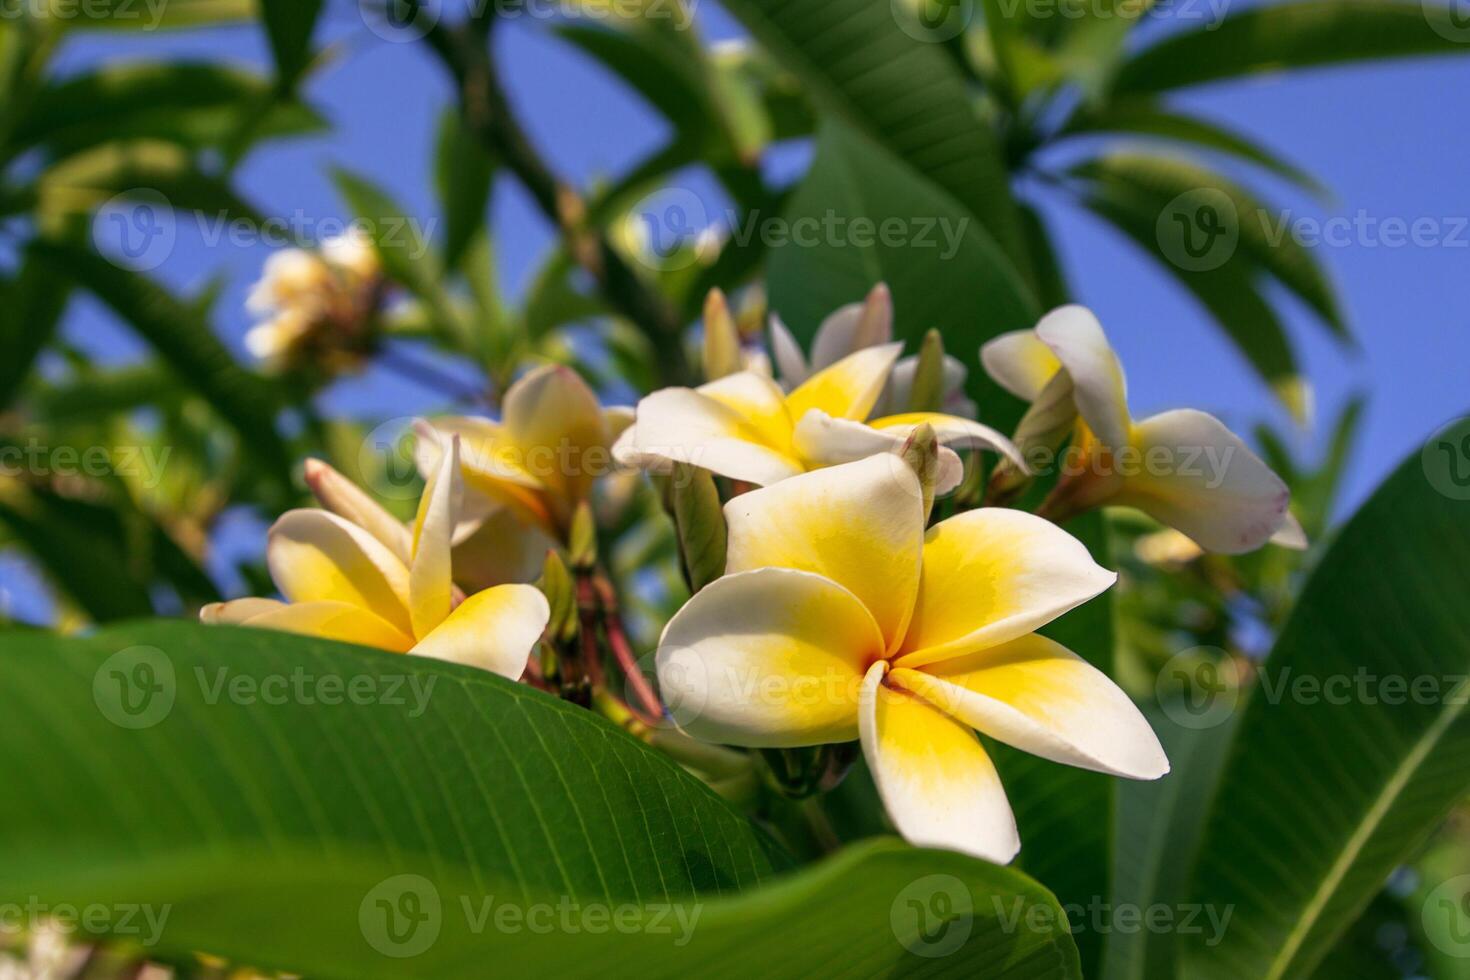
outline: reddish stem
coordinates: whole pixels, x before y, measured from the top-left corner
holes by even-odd
[[[590,579],[603,614],[602,621],[609,646],[634,693],[643,706],[644,712],[638,712],[641,720],[648,724],[655,724],[664,716],[664,709],[657,695],[638,665],[636,656],[626,635],[618,609],[616,594],[611,582],[603,574],[599,573]],[[650,717],[642,717],[645,711]]]

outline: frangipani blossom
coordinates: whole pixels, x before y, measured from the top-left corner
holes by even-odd
[[[912,412],[868,420],[893,371],[902,344],[890,343],[863,348],[814,374],[788,394],[770,378],[748,371],[732,374],[697,388],[666,388],[647,396],[638,404],[635,423],[620,438],[614,450],[619,462],[661,472],[675,463],[688,463],[733,479],[764,486],[813,470],[898,450],[921,423],[932,426],[943,445],[936,493],[946,493],[959,483],[964,470],[954,448],[991,449],[1021,464],[1015,447],[995,430],[968,419],[936,413]]]
[[[811,375],[864,348],[887,344],[892,341],[893,307],[891,293],[886,284],[880,283],[872,289],[863,302],[849,304],[832,313],[820,324],[814,338],[809,363],[799,344],[779,316],[772,314],[770,321],[771,342],[782,385],[788,390],[797,387]],[[911,355],[898,360],[874,408],[875,415],[887,415],[909,411],[919,356]],[[976,415],[975,405],[963,393],[969,369],[958,359],[947,354],[943,361],[942,409],[949,414],[972,418]]]
[[[461,489],[458,442],[452,441],[439,469],[429,479],[414,524],[396,544],[388,544],[351,520],[323,510],[292,510],[281,517],[270,531],[266,555],[271,575],[286,602],[251,598],[208,606],[200,612],[202,621],[271,629],[323,637],[474,666],[514,679],[519,678],[549,619],[548,601],[535,587],[505,584],[464,598],[452,584],[451,541]]]
[[[462,466],[466,489],[465,509],[454,536],[460,582],[523,581],[535,575],[548,548],[564,543],[577,507],[589,497],[596,478],[613,470],[612,442],[632,418],[628,409],[603,409],[594,393],[574,370],[560,365],[544,365],[529,372],[505,391],[501,421],[472,417],[444,417],[420,425],[415,459],[424,475],[439,469],[444,444],[452,437],[462,440]]]
[[[1034,404],[1015,435],[1024,453],[1039,444],[1057,445],[1070,434],[1083,462],[1079,471],[1065,474],[1043,511],[1059,517],[1106,504],[1132,506],[1190,537],[1204,550],[1234,555],[1255,550],[1280,533],[1283,544],[1301,535],[1288,511],[1289,490],[1279,477],[1215,417],[1195,410],[1171,410],[1135,423],[1128,409],[1123,369],[1094,314],[1076,305],[1059,308],[1043,318],[1034,330],[1000,335],[982,348],[980,357],[991,376],[1010,392]]]
[[[251,354],[272,369],[283,369],[308,348],[319,347],[323,356],[357,355],[364,346],[367,322],[378,304],[383,272],[375,248],[365,234],[356,231],[324,240],[319,251],[291,247],[268,257],[261,277],[246,299],[247,311],[263,320],[247,332],[244,343]]]
[[[947,847],[1005,864],[1020,847],[1014,819],[992,763],[973,730],[1051,760],[1136,779],[1157,779],[1169,770],[1164,751],[1139,710],[1111,680],[1072,652],[1033,631],[1111,587],[1117,576],[1097,565],[1082,544],[1049,522],[1019,511],[999,508],[971,510],[926,529],[918,479],[898,456],[881,455],[794,478],[738,497],[725,506],[729,535],[727,574],[699,591],[666,627],[656,657],[662,695],[684,731],[709,742],[751,747],[801,747],[859,739],[887,810],[904,837],[917,844]]]

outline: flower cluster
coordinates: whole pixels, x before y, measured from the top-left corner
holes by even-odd
[[[1304,547],[1284,483],[1215,417],[1189,410],[1132,420],[1120,363],[1095,317],[1081,306],[1058,309],[1030,330],[997,337],[979,355],[994,381],[1030,404],[1011,438],[981,423],[964,391],[968,371],[933,332],[908,359],[893,338],[893,300],[882,285],[822,323],[809,356],[777,317],[770,318],[770,353],[755,346],[718,292],[705,304],[703,385],[656,390],[630,411],[606,408],[574,371],[551,365],[534,368],[506,391],[499,418],[445,417],[417,425],[416,458],[426,485],[416,518],[405,525],[324,462],[309,463],[305,477],[324,509],[288,512],[270,532],[269,570],[286,602],[250,598],[208,608],[207,621],[296,631],[478,666],[600,708],[723,786],[738,780],[744,749],[800,751],[858,742],[893,824],[907,839],[1007,863],[1021,846],[1013,815],[980,734],[1057,762],[1133,779],[1158,779],[1170,765],[1143,714],[1108,675],[1037,630],[1110,588],[1117,578],[1060,525],[1077,514],[1111,504],[1140,509],[1202,550],[1234,554],[1274,542]],[[595,484],[615,463],[657,475],[696,474],[689,488],[661,481],[692,596],[666,623],[654,657],[659,690],[649,688],[618,618],[615,592],[587,525]],[[601,662],[606,649],[636,697],[620,701]],[[1035,514],[1009,507],[1037,482],[1047,490]],[[1058,472],[1037,461],[1064,450],[1070,463]],[[1000,457],[982,483],[984,454]]]
[[[372,322],[381,302],[385,278],[374,244],[360,230],[326,239],[318,250],[291,248],[275,253],[267,260],[262,277],[247,296],[247,310],[261,320],[245,336],[246,349],[272,371],[285,371],[304,364],[326,367],[329,371],[354,367],[373,343]]]

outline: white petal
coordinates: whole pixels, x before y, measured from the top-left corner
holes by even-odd
[[[884,683],[885,663],[874,663],[863,683],[860,720],[863,751],[887,812],[906,840],[915,845],[955,850],[999,864],[1009,863],[1021,848],[1015,820],[994,765],[972,731],[918,697]]]
[[[673,463],[687,463],[738,480],[766,486],[805,471],[799,462],[765,443],[759,431],[730,408],[709,397],[686,388],[670,388],[653,393],[639,402],[636,424],[622,435],[613,452],[621,464],[656,470]]]
[[[811,409],[819,409],[835,417],[862,421],[869,417],[903,346],[896,343],[863,349],[814,374],[788,396],[787,404],[792,420],[799,420]]]
[[[365,491],[327,463],[317,459],[308,459],[305,464],[305,480],[308,487],[324,508],[367,530],[406,563],[411,560],[412,536],[405,524],[393,516]]]
[[[693,597],[670,621],[661,639],[656,658],[660,690],[672,716],[686,732],[706,742],[755,747],[798,747],[854,740],[858,735],[858,696],[864,666],[883,653],[883,639],[870,614],[850,591],[819,575],[780,568],[765,568],[718,578]]]
[[[292,510],[280,517],[268,533],[267,560],[272,577],[281,593],[292,603],[323,601],[344,602],[371,611],[405,633],[413,633],[408,609],[409,571],[397,557],[368,532],[335,515],[322,510]]]
[[[893,314],[891,293],[886,285],[881,283],[873,288],[863,302],[846,305],[827,317],[819,327],[814,338],[811,363],[813,371],[821,371],[857,351],[891,342]]]
[[[263,598],[248,597],[229,601],[207,604],[200,609],[200,622],[211,625],[240,625],[257,615],[285,608],[286,604],[278,600]]]
[[[1187,535],[1206,550],[1226,554],[1238,554],[1254,550],[1266,543],[1281,526],[1288,511],[1290,493],[1285,484],[1234,434],[1212,415],[1192,410],[1177,410],[1158,415],[1137,424],[1134,435],[1140,466],[1126,478],[1117,503],[1133,506]]]
[[[412,536],[412,561],[410,567],[410,614],[415,636],[424,637],[446,619],[452,607],[452,545],[463,488],[460,467],[460,439],[456,436],[450,439],[447,452],[442,454],[438,470],[429,478],[419,505]]]
[[[503,585],[474,594],[457,607],[447,619],[409,651],[413,654],[484,669],[513,680],[520,677],[549,620],[549,605],[543,594],[530,585]]]
[[[983,734],[1052,761],[1134,779],[1157,779],[1169,771],[1168,760],[1154,732],[1131,699],[1106,675],[1058,643],[1034,633],[976,654],[931,665],[920,670],[895,669],[890,680],[911,691]]]
[[[789,390],[804,382],[809,374],[807,362],[799,344],[779,316],[773,313],[770,317],[771,346],[782,384]]]
[[[1073,398],[1083,419],[1104,446],[1114,449],[1127,445],[1130,419],[1126,396],[1126,385],[1120,363],[1096,317],[1084,307],[1073,305],[1062,307],[1045,316],[1036,328],[1036,335],[1048,345],[1071,377],[1074,385]]]
[[[811,467],[829,467],[857,461],[879,454],[894,454],[900,452],[907,441],[908,431],[881,430],[861,422],[834,418],[822,411],[814,409],[807,413],[797,425],[793,444],[798,455]],[[963,462],[953,450],[941,446],[935,494],[941,496],[954,490],[963,479]]]
[[[1310,547],[1310,542],[1303,527],[1294,515],[1288,510],[1284,517],[1281,525],[1269,540],[1272,544],[1292,550],[1305,551]]]
[[[869,423],[873,428],[907,438],[919,424],[928,424],[933,428],[941,444],[956,449],[978,449],[994,451],[1006,457],[1025,472],[1026,468],[1023,457],[1014,443],[994,429],[969,419],[938,413],[907,413],[875,419]]]
[[[1024,401],[1034,401],[1048,382],[1061,368],[1061,363],[1034,330],[1021,330],[1000,335],[989,341],[981,348],[980,357],[985,370],[997,384]]]

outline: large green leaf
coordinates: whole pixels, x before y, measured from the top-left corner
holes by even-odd
[[[775,229],[787,233],[787,241],[775,242],[767,269],[771,303],[802,340],[809,341],[821,319],[843,304],[860,299],[876,282],[886,281],[894,292],[897,335],[916,345],[931,326],[942,330],[947,348],[962,357],[973,357],[980,344],[999,333],[1032,326],[1039,312],[1031,293],[978,222],[954,200],[858,132],[830,120],[822,125],[816,161]],[[995,401],[982,372],[971,372],[971,388],[984,405]],[[760,233],[749,225],[733,234]],[[893,236],[878,233],[886,227],[896,230]]]
[[[75,640],[40,634],[10,636],[0,666],[0,706],[13,721],[0,734],[0,754],[28,760],[0,798],[0,896],[169,909],[154,952],[211,951],[254,965],[330,978],[483,976],[486,971],[601,977],[609,969],[648,977],[749,975],[778,961],[791,974],[979,976],[1058,979],[1079,977],[1074,950],[1052,896],[1018,872],[955,855],[877,841],[800,874],[771,881],[786,861],[770,840],[672,762],[591,713],[482,671],[270,632],[151,622]],[[388,919],[395,910],[428,918]]]
[[[1353,518],[1323,558],[1251,693],[1207,825],[1193,891],[1198,902],[1233,908],[1233,922],[1219,946],[1186,943],[1188,976],[1203,978],[1293,978],[1307,975],[1373,897],[1394,867],[1403,862],[1470,786],[1465,759],[1470,750],[1470,627],[1463,612],[1470,571],[1462,558],[1470,547],[1470,508],[1433,487],[1416,452]]]
[[[906,35],[895,18],[895,5],[869,0],[731,0],[726,6],[774,56],[803,80],[816,107],[859,130],[948,192],[979,221],[982,231],[997,242],[1012,265],[1025,262],[1025,250],[1001,150],[993,133],[979,118],[961,73],[938,46]]]
[[[436,186],[446,227],[442,254],[445,268],[457,269],[471,244],[485,229],[494,175],[494,161],[481,142],[466,130],[460,113],[447,110],[441,118],[435,158]]]
[[[1197,84],[1265,72],[1363,60],[1418,55],[1466,53],[1470,29],[1450,3],[1385,0],[1308,0],[1300,2],[1266,4],[1237,10],[1207,28],[1174,34],[1135,55],[1121,66],[1112,85],[1115,94],[1155,93]]]

